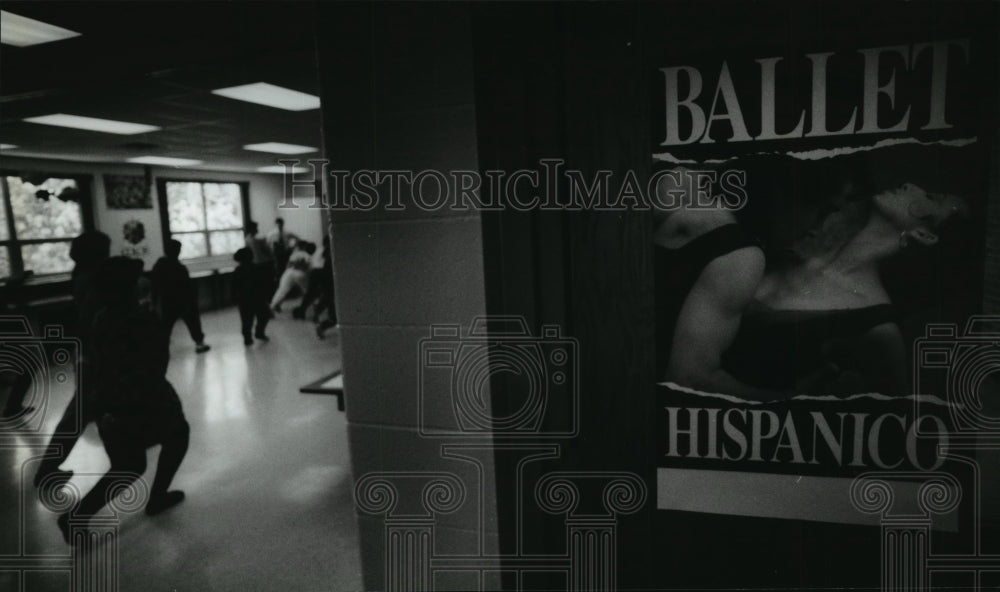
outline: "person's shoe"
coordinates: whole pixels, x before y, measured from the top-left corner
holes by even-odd
[[[272,313],[276,314],[282,312],[281,305],[280,304],[273,306],[271,309]]]
[[[145,506],[145,514],[149,516],[154,516],[159,514],[180,503],[184,500],[185,496],[183,491],[176,490],[169,491],[159,495],[152,496]]]
[[[244,339],[244,344],[247,346],[252,346],[254,342],[253,338],[249,336],[245,336]]]
[[[316,330],[316,334],[318,338],[318,339],[323,340],[325,339],[325,331],[322,325],[317,325]]]
[[[269,337],[263,333],[256,333],[255,336],[257,340],[264,341],[266,342],[269,341]]]
[[[209,351],[211,348],[211,346],[207,344],[203,343],[198,343],[200,344],[196,344],[196,348],[195,349],[196,353],[200,354]]]
[[[40,472],[35,475],[33,483],[37,489],[43,485],[56,489],[66,485],[74,475],[74,471],[57,469],[53,471],[44,473]]]
[[[64,540],[68,545],[73,545],[70,537],[69,523],[68,525],[70,515],[69,513],[65,513],[60,515],[57,519],[57,525],[61,533]]]

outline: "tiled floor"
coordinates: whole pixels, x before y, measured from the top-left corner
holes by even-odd
[[[153,519],[139,513],[124,516],[119,532],[118,590],[149,592],[180,590],[360,590],[362,584],[344,413],[337,411],[335,397],[299,394],[299,387],[341,367],[338,331],[330,331],[326,341],[317,341],[312,323],[291,320],[286,312],[267,328],[272,341],[244,347],[235,309],[204,314],[203,321],[212,351],[197,356],[181,322],[174,330],[169,378],[180,394],[192,432],[190,450],[173,484],[188,494],[185,503]],[[4,448],[0,439],[0,590],[18,590],[18,579],[8,570],[18,564],[18,555],[67,555],[70,549],[63,543],[55,523],[56,515],[42,505],[33,486],[21,482],[22,465],[30,481],[40,449],[14,445]],[[93,481],[80,473],[102,473],[109,464],[94,427],[89,428],[64,466],[78,473],[72,482],[85,491]],[[36,571],[20,582],[27,591],[70,590],[69,573]],[[52,426],[71,397],[70,386],[54,383],[45,424]],[[152,448],[146,478],[151,480],[158,448]]]

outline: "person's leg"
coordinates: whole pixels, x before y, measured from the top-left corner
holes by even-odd
[[[321,296],[322,284],[320,277],[322,273],[320,270],[310,270],[309,277],[308,288],[305,293],[300,304],[293,311],[293,317],[298,318],[304,318],[305,313],[309,306]]]
[[[79,519],[87,520],[96,514],[106,505],[113,493],[117,493],[140,478],[146,467],[146,449],[142,442],[122,432],[118,427],[111,425],[100,425],[99,432],[106,452],[112,464],[108,471],[81,500],[75,510],[61,515],[57,522],[65,541],[70,544],[69,519],[71,515]]]
[[[267,325],[272,316],[271,310],[266,301],[260,298],[258,301],[254,303],[256,320],[256,330],[254,334],[258,339],[266,340],[267,338],[265,333]]]
[[[197,303],[192,301],[183,315],[182,318],[189,331],[191,337],[197,345],[196,352],[201,353],[208,350],[210,347],[204,344],[204,340],[205,336],[202,329]]]
[[[253,343],[252,334],[255,310],[251,302],[240,301],[238,305],[241,324],[241,331],[246,345],[250,345]]]
[[[86,426],[92,419],[90,412],[86,407],[86,397],[78,390],[67,406],[52,435],[34,479],[34,483],[37,488],[49,475],[58,475],[58,480],[68,480],[73,474],[69,471],[60,471],[59,466],[66,460]]]
[[[326,330],[338,325],[334,297],[334,289],[328,275],[324,280],[324,289],[321,306],[327,310],[327,318],[318,324],[316,331],[317,335],[320,339],[324,339]]]
[[[316,293],[316,298],[315,305],[313,309],[313,321],[318,323],[323,313],[327,309],[329,295],[328,297],[329,288],[326,282],[326,275],[321,271],[314,276],[310,278],[310,289]]]
[[[301,292],[304,298],[308,292],[309,286],[309,276],[307,272],[299,270],[292,270],[294,271],[292,279]]]
[[[336,321],[330,317],[329,317],[318,324],[316,331],[317,335],[320,339],[325,339],[325,332],[329,329],[337,325]]]
[[[169,487],[185,456],[189,445],[190,427],[182,416],[173,419],[165,429],[162,439],[162,446],[155,475],[150,492],[150,499],[146,507],[146,515],[154,515],[160,513],[183,500],[184,494],[180,491],[169,491]]]
[[[173,329],[177,321],[181,315],[181,311],[174,309],[169,309],[165,308],[162,313],[162,321],[165,334],[169,340],[171,338]]]
[[[271,309],[277,309],[295,283],[293,272],[295,270],[286,270],[282,275],[277,289],[274,293],[270,303]]]
[[[313,309],[313,322],[318,323],[320,320],[323,314],[327,309],[327,299],[321,296],[317,301]]]
[[[271,263],[266,263],[257,266],[257,285],[259,298],[264,301],[266,307],[270,295],[272,295],[277,291],[280,274],[276,277]]]
[[[87,518],[97,513],[108,501],[108,494],[112,492],[112,487],[119,483],[131,483],[138,479],[145,472],[147,464],[146,457],[146,448],[142,442],[112,430],[100,429],[100,433],[107,454],[111,463],[109,470],[82,499],[75,513],[76,516]]]
[[[284,271],[286,270],[288,261],[291,255],[291,252],[285,248],[279,248],[274,253],[275,259],[274,263],[275,267],[274,278],[280,278]]]

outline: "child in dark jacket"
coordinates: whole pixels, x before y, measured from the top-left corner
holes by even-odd
[[[136,293],[143,262],[123,257],[113,257],[98,273],[103,308],[94,320],[92,346],[94,383],[99,432],[112,466],[108,472],[81,501],[75,513],[77,519],[87,520],[94,515],[125,486],[134,483],[146,469],[146,449],[157,444],[162,446],[146,509],[147,515],[155,515],[181,502],[184,497],[183,492],[168,489],[187,451],[189,439],[189,426],[184,416],[179,397],[165,376],[169,359],[168,337],[160,320],[150,311],[140,307]],[[60,529],[69,543],[69,513],[59,518]]]
[[[179,260],[182,244],[174,238],[166,244],[166,254],[157,261],[152,270],[152,285],[154,306],[160,314],[167,332],[168,338],[177,320],[182,319],[186,325],[192,338],[196,345],[195,353],[204,353],[211,348],[205,343],[199,313],[195,286],[186,267]]]
[[[267,299],[271,287],[263,281],[257,267],[254,264],[253,252],[248,248],[244,247],[235,252],[233,259],[239,263],[233,274],[233,289],[240,313],[241,327],[245,345],[253,345],[253,335],[258,339],[266,341],[265,329],[272,315]],[[256,317],[256,332],[252,328]]]
[[[77,315],[76,322],[76,334],[81,341],[80,364],[78,369],[79,389],[65,409],[62,417],[56,427],[34,479],[35,486],[40,487],[44,482],[56,489],[72,477],[72,471],[59,470],[59,466],[66,460],[86,426],[97,419],[96,398],[91,377],[94,371],[92,349],[94,321],[102,306],[100,295],[99,273],[110,257],[111,238],[99,231],[88,231],[73,239],[70,249],[70,256],[75,264],[72,273],[72,292]]]

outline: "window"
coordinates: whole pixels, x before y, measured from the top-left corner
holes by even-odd
[[[246,185],[241,183],[168,180],[160,180],[159,191],[164,222],[166,239],[176,239],[182,243],[180,259],[192,259],[230,255],[244,245],[244,225],[246,214]]]
[[[12,277],[30,271],[39,276],[70,272],[74,266],[69,254],[71,241],[86,229],[85,216],[89,215],[87,200],[83,199],[86,184],[82,178],[35,173],[6,173],[0,173],[0,259],[0,279]]]

